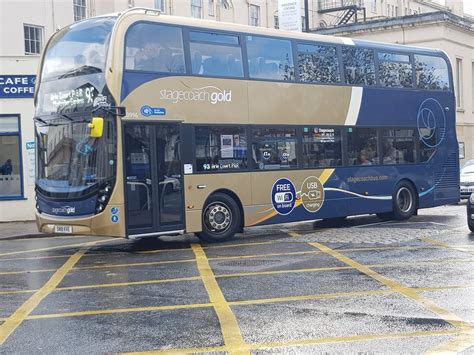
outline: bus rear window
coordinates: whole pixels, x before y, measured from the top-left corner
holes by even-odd
[[[430,56],[415,55],[416,80],[417,88],[432,90],[449,90],[449,79],[447,63],[443,58]]]
[[[127,70],[173,73],[184,73],[185,71],[182,30],[178,27],[144,23],[138,23],[129,30],[126,37],[125,51],[126,55],[125,66]]]

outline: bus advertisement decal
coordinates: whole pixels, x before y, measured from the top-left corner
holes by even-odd
[[[272,188],[272,195],[271,193],[273,207],[278,214],[283,215],[287,215],[291,213],[295,206],[296,198],[296,190],[293,184],[289,179],[285,178],[279,178],[274,184]]]
[[[309,212],[313,213],[318,211],[322,207],[324,200],[324,189],[322,184],[318,178],[314,176],[310,176],[305,179],[301,187],[301,192],[300,194],[301,198],[301,202],[304,208]]]

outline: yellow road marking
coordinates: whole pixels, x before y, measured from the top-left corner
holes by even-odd
[[[248,255],[228,256],[208,257],[209,262],[210,261],[214,261],[227,260],[256,258],[280,256],[306,255],[307,254],[321,254],[321,252],[320,252],[316,250],[312,251],[293,252],[279,253],[260,254]]]
[[[458,329],[454,329],[450,330],[424,331],[397,333],[386,333],[359,335],[340,337],[332,337],[316,338],[300,339],[278,342],[272,342],[248,344],[241,347],[241,351],[262,350],[273,350],[277,348],[310,346],[314,345],[331,344],[351,342],[357,342],[387,339],[426,337],[431,336],[456,335],[462,332]],[[179,348],[160,350],[161,349],[150,351],[126,353],[125,354],[183,354],[190,354],[206,352],[229,351],[228,347],[224,346],[220,346],[216,347],[188,348]]]
[[[176,305],[154,306],[145,307],[127,308],[107,309],[103,310],[91,311],[65,312],[66,313],[50,314],[32,315],[25,318],[28,320],[42,319],[57,318],[68,317],[89,316],[94,315],[117,314],[123,313],[142,312],[160,311],[167,310],[190,309],[200,308],[204,308],[213,307],[212,303],[206,303],[202,304],[192,304]]]
[[[426,354],[457,354],[469,349],[474,345],[474,327],[461,332],[462,333],[457,336],[445,342],[443,342],[432,348],[427,351]]]
[[[471,255],[474,254],[474,250],[466,247],[449,245],[449,244],[436,240],[425,237],[420,237],[419,240],[430,243],[437,246],[448,249],[454,250],[471,254]]]
[[[196,256],[197,266],[211,303],[212,304],[217,315],[220,323],[225,345],[231,354],[235,354],[248,353],[248,351],[242,351],[241,349],[245,344],[239,328],[237,320],[222,292],[217,282],[213,272],[210,266],[203,248],[198,244],[191,244],[192,249]]]
[[[243,273],[223,274],[215,275],[216,278],[245,277],[248,276],[275,275],[277,274],[296,273],[315,272],[326,271],[341,270],[354,269],[350,266],[340,266],[338,267],[326,267],[312,268],[300,269],[278,270],[273,271],[251,272]]]
[[[129,282],[116,283],[102,284],[84,285],[76,286],[62,287],[56,288],[55,292],[56,291],[66,291],[87,289],[96,288],[101,288],[120,287],[127,286],[146,285],[157,284],[178,282],[187,281],[194,281],[202,279],[198,276],[195,277],[190,277],[167,279],[153,280]]]
[[[0,257],[5,256],[11,255],[15,255],[29,253],[33,253],[38,252],[55,250],[64,248],[85,247],[94,245],[98,243],[101,243],[110,241],[114,240],[116,241],[121,239],[112,238],[108,238],[108,239],[96,241],[88,242],[73,244],[69,244],[58,246],[50,247],[35,249],[19,251],[3,253],[0,254]]]
[[[187,260],[183,260],[161,261],[149,262],[135,263],[113,264],[107,264],[90,266],[78,267],[74,268],[74,270],[87,270],[92,269],[113,268],[127,267],[140,266],[145,266],[162,265],[167,264],[182,263],[186,263],[195,262],[195,259],[188,259]]]
[[[380,290],[354,291],[355,292],[344,292],[325,294],[317,294],[298,296],[292,296],[272,298],[235,301],[229,301],[228,303],[233,306],[236,305],[247,305],[266,304],[270,303],[291,302],[308,300],[331,299],[336,298],[351,297],[355,297],[371,295],[382,294],[387,294],[394,293],[394,291],[389,289],[382,289]]]
[[[201,247],[206,250],[211,249],[220,249],[227,248],[242,247],[258,245],[264,245],[275,244],[279,242],[278,239],[277,241],[261,242],[254,242],[240,243],[224,245],[219,245],[207,246]]]
[[[9,317],[6,320],[0,327],[0,344],[1,346],[15,330],[30,314],[39,304],[44,298],[50,294],[63,279],[71,268],[75,265],[86,251],[85,249],[81,249],[69,258],[53,275],[50,279],[21,306]]]
[[[1,258],[0,261],[1,262],[20,261],[31,260],[47,259],[60,258],[64,258],[64,259],[68,258],[73,254],[68,254],[70,255],[62,255],[42,256],[37,257],[19,258]],[[88,255],[87,253],[84,257]]]
[[[24,293],[33,293],[39,290],[36,289],[34,290],[18,290],[4,291],[0,291],[0,296],[5,295],[21,294]]]
[[[435,303],[419,294],[413,289],[404,286],[395,281],[385,277],[374,271],[368,266],[361,264],[338,252],[329,248],[322,244],[315,242],[308,243],[309,244],[341,261],[383,284],[408,298],[413,300],[426,309],[437,315],[442,319],[457,327],[468,327],[469,324],[453,313],[439,306]],[[297,233],[290,232],[289,234],[294,237],[300,237]]]
[[[164,249],[156,250],[140,251],[135,253],[140,254],[150,254],[168,252],[174,252],[185,251],[189,251],[192,249],[188,248],[178,248],[176,249]]]

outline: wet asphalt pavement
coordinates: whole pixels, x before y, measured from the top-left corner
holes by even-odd
[[[404,222],[382,221],[373,216],[351,217],[336,228],[319,222],[251,228],[230,242],[219,244],[202,244],[192,236],[137,240],[64,236],[0,241],[0,353],[112,353],[153,351],[175,353],[195,352],[230,353],[433,353],[445,351],[474,354],[474,234],[470,234],[466,223],[465,204],[419,211],[420,215]]]

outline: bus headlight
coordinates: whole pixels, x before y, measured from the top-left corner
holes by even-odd
[[[104,206],[101,204],[99,204],[96,208],[96,212],[99,213],[103,211],[104,210]]]
[[[112,186],[108,183],[100,189],[99,190],[96,206],[96,213],[99,213],[103,211],[110,197],[112,190]]]

